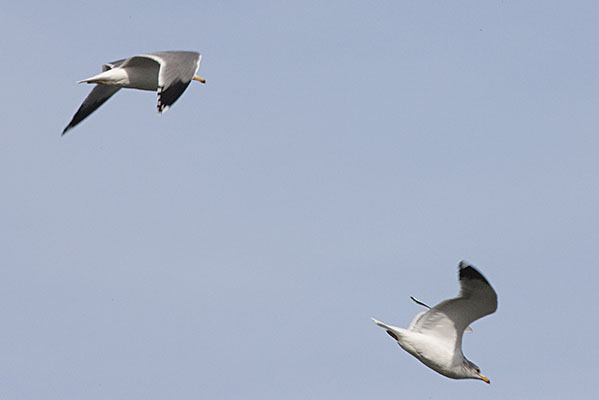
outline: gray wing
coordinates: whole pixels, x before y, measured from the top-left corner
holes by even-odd
[[[98,108],[120,89],[119,87],[111,86],[109,85],[97,84],[89,94],[76,112],[71,121],[63,131],[62,134],[63,135],[82,121]],[[119,66],[127,59],[123,59],[102,65],[103,72]]]
[[[118,67],[119,67],[128,59],[123,59],[119,60],[103,64],[102,68],[102,72]]]
[[[193,77],[199,68],[201,59],[201,55],[197,52],[179,51],[163,51],[142,55],[145,57],[152,58],[160,64],[160,68],[158,80],[158,112],[161,113],[167,110],[184,92],[190,83]]]
[[[63,131],[62,134],[63,135],[82,121],[98,108],[120,89],[120,87],[111,85],[97,84],[84,101],[73,117],[71,121]]]
[[[414,323],[413,330],[427,335],[434,336],[446,342],[461,346],[461,340],[464,330],[473,322],[496,311],[498,303],[496,293],[485,278],[472,266],[462,261],[459,266],[459,277],[461,289],[460,293],[457,297],[443,301],[429,310]]]

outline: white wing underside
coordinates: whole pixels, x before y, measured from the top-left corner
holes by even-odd
[[[417,321],[426,313],[424,310],[423,312],[419,312],[413,319],[408,328],[409,331],[414,331],[414,326],[415,328]]]
[[[497,308],[497,296],[492,287],[487,283],[477,279],[460,279],[461,291],[457,297],[443,301],[426,312],[418,314],[410,325],[409,330],[432,337],[444,345],[461,351],[461,344],[463,332],[471,323],[484,316],[493,313]]]
[[[416,303],[430,310],[431,308],[430,306],[412,296],[409,297]],[[420,316],[424,314],[426,312],[421,312],[416,315],[410,325],[409,329],[411,329],[414,325]],[[470,333],[473,331],[471,327],[469,325],[463,332]]]

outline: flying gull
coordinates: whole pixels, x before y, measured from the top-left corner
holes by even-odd
[[[201,56],[198,52],[180,51],[163,51],[140,55],[104,64],[101,73],[90,78],[79,81],[76,83],[95,83],[96,85],[84,101],[68,125],[63,131],[63,135],[78,124],[98,108],[121,88],[129,88],[152,91],[157,91],[158,97],[158,113],[165,112],[184,92],[193,79],[205,84],[205,79],[195,75],[200,67]]]
[[[462,350],[462,337],[464,332],[471,323],[496,311],[498,302],[496,293],[487,280],[472,266],[463,261],[459,265],[459,278],[461,290],[458,296],[444,301],[424,312],[417,314],[407,329],[391,326],[372,318],[375,323],[386,330],[389,335],[395,339],[402,348],[415,357],[428,367],[445,376],[455,379],[479,379],[490,384],[489,379],[481,374],[480,368],[464,357]],[[415,302],[428,308],[424,303],[412,298]]]

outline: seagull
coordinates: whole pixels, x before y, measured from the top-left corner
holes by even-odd
[[[165,112],[184,92],[193,79],[202,83],[206,82],[204,78],[195,75],[199,69],[201,58],[201,53],[186,51],[163,51],[139,55],[104,64],[101,73],[90,78],[79,81],[76,83],[92,83],[96,85],[84,101],[70,122],[63,131],[63,135],[78,124],[98,108],[121,88],[129,88],[152,91],[157,91],[158,97],[158,114]]]
[[[458,296],[444,301],[424,312],[417,314],[407,329],[391,326],[372,318],[377,325],[385,329],[388,334],[396,340],[401,347],[431,369],[447,377],[455,379],[478,379],[490,384],[490,379],[482,375],[480,369],[477,365],[465,358],[462,351],[462,337],[466,328],[473,322],[496,311],[498,303],[496,293],[484,276],[473,266],[463,261],[459,265],[459,279],[461,290]],[[418,303],[428,308],[425,304],[413,299]]]

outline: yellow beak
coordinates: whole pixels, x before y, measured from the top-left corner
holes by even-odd
[[[194,76],[193,79],[194,80],[198,81],[205,84],[206,82],[207,81],[203,78],[199,76]]]
[[[490,384],[490,379],[486,377],[479,373],[480,374],[478,374],[481,379],[488,384]]]

